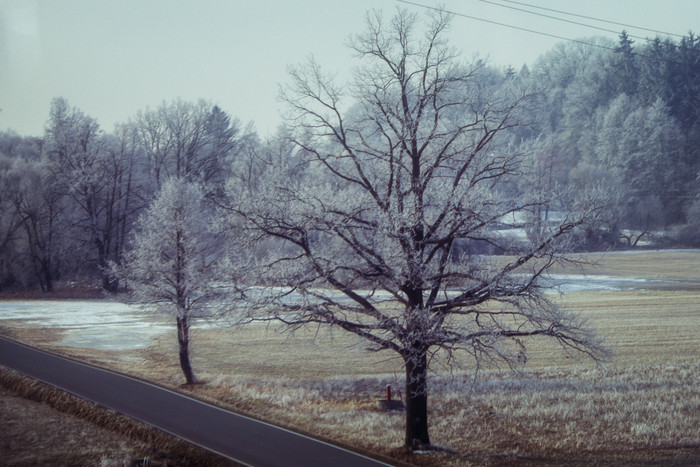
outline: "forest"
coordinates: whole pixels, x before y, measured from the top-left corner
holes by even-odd
[[[531,241],[552,219],[557,220],[588,188],[597,187],[606,192],[605,213],[577,233],[576,249],[590,251],[646,247],[700,247],[700,197],[697,180],[700,173],[700,41],[692,32],[681,39],[632,40],[623,30],[617,42],[601,38],[560,44],[540,57],[531,67],[501,69],[480,61],[470,64],[469,89],[478,112],[499,101],[517,101],[517,123],[500,129],[500,142],[528,158],[528,171],[508,170],[495,195],[505,200],[556,196],[551,204],[528,203],[530,210],[513,213],[512,219],[492,223],[494,231],[523,231]],[[57,281],[84,280],[115,292],[120,286],[109,265],[121,264],[133,243],[134,228],[168,179],[176,177],[198,185],[212,214],[218,207],[235,205],[235,187],[263,191],[270,188],[258,175],[284,165],[278,174],[298,174],[301,181],[318,166],[299,163],[309,151],[292,136],[295,128],[281,127],[275,135],[261,140],[252,124],[246,125],[210,101],[185,102],[179,99],[139,111],[129,120],[107,132],[96,120],[60,97],[53,100],[42,137],[21,136],[10,130],[0,133],[0,289],[53,289]],[[516,247],[466,236],[450,248],[500,254]],[[234,226],[202,216],[201,222],[231,230]],[[462,105],[453,112],[470,112]],[[358,100],[350,112],[363,106]]]

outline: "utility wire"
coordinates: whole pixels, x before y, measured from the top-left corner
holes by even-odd
[[[430,10],[438,11],[442,11],[458,17],[462,17],[500,26],[561,40],[581,44],[587,46],[599,48],[615,52],[619,52],[616,48],[577,39],[573,39],[553,34],[495,21],[468,15],[437,7],[422,4],[407,0],[397,0],[398,2]],[[689,64],[654,56],[633,52],[630,55],[645,59],[669,63],[685,67],[690,66]]]
[[[521,8],[505,5],[504,4],[489,0],[476,0],[484,3],[489,4],[534,15],[559,21],[586,27],[614,34],[619,34],[619,31],[608,29],[593,25],[566,19],[555,16],[539,13]],[[654,40],[646,37],[639,36],[632,34],[628,34],[628,37],[644,40],[650,42],[654,42]],[[576,16],[582,16],[580,15],[576,15],[564,12],[557,11],[558,13]],[[586,17],[585,18],[597,21],[605,21],[597,19]],[[518,2],[513,2],[521,5],[532,6]],[[634,27],[637,29],[646,29],[644,28],[640,28]],[[510,2],[510,0],[502,0],[505,1]],[[626,26],[630,28],[634,26]]]
[[[542,17],[590,28],[619,35],[619,31],[604,28],[588,24],[549,15],[539,13],[516,7],[506,5],[490,0],[476,0],[485,3],[522,12]],[[566,14],[574,16],[579,16],[597,21],[602,21],[614,24],[652,31],[661,33],[662,32],[644,28],[640,28],[635,26],[631,26],[595,18],[583,16],[556,10],[552,10],[562,14]],[[653,44],[657,40],[628,33],[627,37],[643,40]],[[675,44],[669,42],[668,45],[680,50],[688,50],[696,53],[700,53],[700,51]],[[501,0],[522,5],[531,6],[523,3],[510,0]],[[664,34],[682,37],[676,34],[664,33]],[[532,5],[533,8],[544,8],[540,7]]]
[[[484,22],[496,25],[531,33],[553,38],[601,48],[610,50],[614,50],[613,48],[599,44],[595,44],[580,40],[567,38],[566,37],[544,32],[521,27],[486,19],[459,13],[441,8],[417,3],[407,0],[397,0],[398,2],[411,5],[422,8],[437,11],[443,11],[452,15]]]
[[[501,1],[523,6],[552,12],[591,20],[631,28],[647,31],[669,36],[684,37],[683,35],[646,28],[607,20],[599,18],[567,12],[560,10],[543,7],[513,0],[503,0]]]

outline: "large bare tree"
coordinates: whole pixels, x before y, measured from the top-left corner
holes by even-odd
[[[580,211],[571,210],[558,225],[548,224],[533,241],[512,242],[499,233],[513,221],[558,199],[553,196],[514,196],[514,179],[524,173],[526,158],[508,131],[519,124],[518,110],[523,98],[492,85],[482,64],[463,66],[444,40],[450,17],[438,12],[423,26],[416,15],[402,11],[386,24],[379,13],[368,15],[367,31],[350,42],[361,63],[351,84],[338,87],[315,62],[291,69],[291,83],[282,94],[291,107],[292,139],[296,149],[286,158],[268,162],[257,190],[246,193],[238,182],[230,186],[237,211],[254,240],[266,243],[255,251],[261,266],[257,283],[271,285],[280,295],[263,294],[269,314],[295,327],[318,322],[338,327],[364,338],[373,349],[394,351],[404,361],[406,378],[406,446],[413,449],[429,446],[428,417],[428,368],[436,353],[449,360],[518,362],[533,336],[545,336],[559,341],[565,347],[600,357],[600,344],[578,318],[556,307],[546,294],[541,280],[568,248],[568,238],[596,212],[595,199],[579,196]],[[469,254],[476,245],[505,254],[494,256]]]

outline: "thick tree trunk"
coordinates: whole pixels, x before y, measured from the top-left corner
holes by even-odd
[[[409,357],[404,357],[406,372],[406,427],[405,444],[408,448],[415,449],[422,449],[428,447],[430,443],[428,428],[427,393],[427,353],[423,350]]]
[[[187,317],[177,317],[177,326],[179,349],[180,366],[186,379],[187,384],[193,384],[197,382],[197,380],[193,372],[189,355],[189,322]]]

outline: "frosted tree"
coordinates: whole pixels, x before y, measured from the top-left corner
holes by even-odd
[[[27,286],[33,283],[40,285],[43,291],[52,291],[56,279],[67,270],[66,266],[71,262],[66,233],[68,229],[63,214],[66,208],[65,197],[57,187],[56,179],[48,169],[41,156],[42,139],[35,137],[21,137],[12,132],[0,133],[0,286],[13,284]]]
[[[19,238],[19,230],[22,225],[21,218],[13,203],[19,187],[17,174],[13,169],[15,158],[19,159],[22,155],[16,154],[16,147],[22,143],[22,138],[12,132],[0,132],[0,289],[16,281],[18,273],[17,268],[19,256],[17,246]]]
[[[623,30],[619,36],[619,42],[615,50],[613,77],[616,83],[616,90],[618,94],[624,94],[631,96],[637,94],[639,76],[640,74],[638,65],[633,46],[634,42],[629,36],[627,31]]]
[[[591,154],[593,163],[597,163],[610,172],[623,186],[626,192],[625,203],[620,212],[621,218],[627,228],[641,229],[643,236],[649,229],[678,221],[685,197],[683,191],[688,185],[688,174],[692,173],[690,161],[684,160],[682,149],[682,135],[676,122],[669,114],[667,108],[659,98],[651,106],[642,106],[638,100],[622,94],[610,103],[609,107],[600,110],[595,131],[596,144]],[[628,239],[630,244],[634,243],[633,239]]]
[[[66,257],[66,231],[68,227],[65,222],[67,205],[65,196],[51,171],[47,169],[45,161],[35,161],[16,158],[4,181],[11,192],[11,201],[15,212],[19,218],[24,245],[24,254],[28,259],[35,278],[44,292],[51,292],[60,272],[59,265]]]
[[[91,118],[75,107],[71,107],[64,98],[53,99],[44,137],[44,156],[46,160],[46,167],[54,176],[58,188],[71,202],[72,211],[65,213],[79,233],[76,243],[85,242],[94,253],[94,261],[102,276],[102,285],[105,290],[116,291],[118,285],[107,271],[108,261],[120,262],[123,240],[127,224],[130,220],[136,200],[134,177],[134,153],[126,151],[117,137],[104,135],[95,119]]]
[[[418,17],[401,11],[387,24],[379,14],[368,16],[367,31],[352,40],[352,49],[362,60],[354,81],[348,86],[336,85],[315,62],[291,69],[291,82],[282,95],[291,107],[292,141],[296,149],[279,163],[270,163],[256,184],[259,189],[246,192],[237,180],[228,187],[236,202],[229,208],[242,218],[253,245],[268,242],[256,251],[260,265],[255,283],[271,286],[256,313],[296,326],[323,324],[341,328],[366,340],[372,349],[393,351],[405,365],[406,426],[405,445],[412,449],[430,447],[428,424],[428,371],[430,362],[471,362],[477,367],[491,360],[514,364],[523,359],[531,338],[545,337],[597,358],[603,354],[599,343],[582,321],[549,301],[541,282],[552,265],[565,258],[572,234],[593,219],[598,208],[598,199],[582,193],[565,218],[542,229],[535,242],[514,244],[498,234],[517,213],[557,198],[512,196],[513,181],[521,172],[524,155],[508,134],[519,122],[518,108],[524,97],[480,83],[481,68],[461,65],[444,40],[450,17],[440,13],[432,17],[422,36]],[[507,253],[501,258],[469,254],[476,242]]]
[[[213,215],[211,209],[206,205],[203,191],[194,184],[175,177],[165,181],[148,210],[140,218],[135,230],[132,249],[126,253],[124,265],[116,270],[116,275],[126,281],[134,300],[148,307],[173,316],[176,322],[180,365],[188,384],[197,382],[190,360],[190,326],[194,319],[212,316],[223,290],[215,283],[216,275],[215,270],[220,251],[219,243],[212,230]]]

